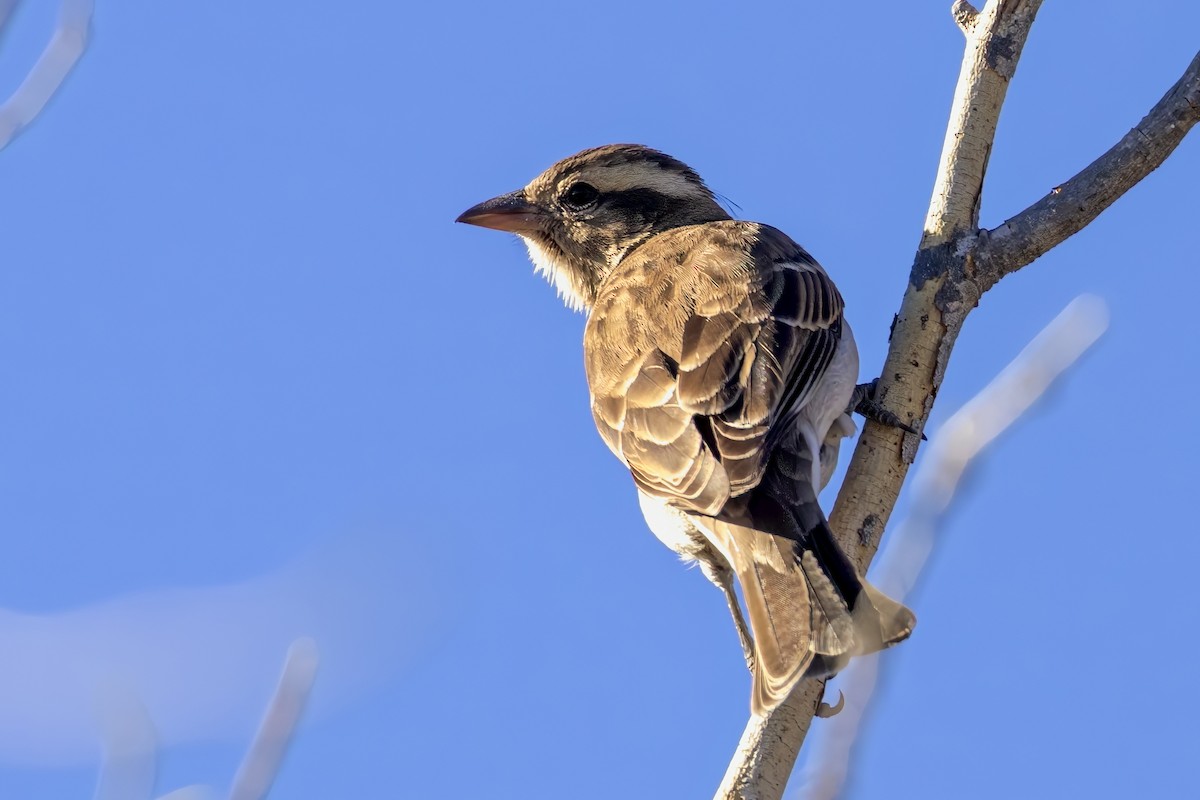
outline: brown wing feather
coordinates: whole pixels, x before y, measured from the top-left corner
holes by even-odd
[[[784,234],[765,226],[730,221],[678,229],[657,236],[622,262],[602,285],[585,333],[586,366],[596,422],[609,447],[627,464],[639,488],[685,512],[726,559],[738,578],[754,634],[756,659],[752,707],[759,714],[779,703],[802,675],[831,675],[853,654],[875,650],[904,638],[912,629],[912,613],[862,582],[831,536],[811,483],[813,453],[803,437],[784,437],[826,373],[842,338],[842,299],[821,268]]]
[[[681,228],[661,234],[623,260],[602,285],[585,333],[586,364],[596,424],[609,447],[629,466],[640,488],[688,511],[713,515],[732,497],[750,490],[761,480],[773,442],[773,431],[788,423],[821,379],[839,342],[843,299],[823,271],[803,249],[776,229],[752,223],[729,221]]]

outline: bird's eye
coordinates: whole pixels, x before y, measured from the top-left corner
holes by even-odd
[[[598,200],[600,193],[596,188],[589,184],[582,182],[575,182],[562,195],[561,200],[564,206],[573,211],[581,211],[594,204]]]

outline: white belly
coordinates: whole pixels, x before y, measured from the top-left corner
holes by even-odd
[[[798,424],[812,451],[815,455],[813,484],[819,492],[828,482],[836,466],[841,440],[855,432],[855,424],[846,410],[858,381],[859,361],[856,344],[849,324],[843,320],[841,341],[825,374],[802,410]]]
[[[678,554],[686,561],[699,559],[708,548],[707,540],[691,521],[684,512],[668,504],[666,500],[638,491],[639,503],[647,525],[659,540],[670,549]]]

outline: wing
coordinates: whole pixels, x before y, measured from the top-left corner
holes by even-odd
[[[731,221],[678,229],[661,234],[623,260],[603,284],[585,334],[585,356],[595,421],[608,446],[628,465],[640,489],[693,513],[714,514],[731,498],[746,493],[760,482],[777,435],[788,427],[821,380],[840,341],[843,301],[835,286],[812,257],[780,231],[763,225]]]

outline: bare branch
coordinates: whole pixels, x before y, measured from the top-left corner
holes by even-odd
[[[922,248],[946,242],[957,233],[977,228],[982,187],[1002,104],[1041,0],[992,0],[978,13],[968,3],[958,2],[951,11],[967,36],[967,45],[955,93],[931,203],[926,218]]]
[[[1041,0],[991,0],[978,13],[966,2],[956,2],[952,12],[967,41],[923,236],[878,389],[889,409],[919,426],[926,419],[963,317],[947,320],[935,301],[949,276],[940,256],[958,235],[977,229],[981,191],[1002,103]],[[867,422],[829,522],[839,542],[861,572],[871,560],[916,451],[919,436]],[[783,793],[766,790],[775,786],[774,776],[790,772],[824,687],[807,680],[765,720],[751,719],[718,797],[775,800]],[[743,776],[741,783],[731,783],[731,775]],[[756,786],[751,792],[738,786]]]
[[[1005,275],[1020,269],[1083,228],[1120,197],[1162,164],[1200,119],[1200,53],[1197,53],[1179,80],[1137,125],[1107,152],[1071,179],[1016,216],[982,237],[974,258],[984,292]]]
[[[151,800],[156,778],[156,753],[158,745],[155,727],[144,704],[133,692],[119,685],[107,685],[100,690],[96,709],[103,736],[104,756],[96,789],[93,795],[94,800]]]
[[[965,0],[957,0],[952,7],[951,13],[965,36],[971,36],[978,20],[979,12],[975,9],[973,5]]]
[[[280,768],[288,746],[295,733],[314,682],[318,663],[318,652],[313,639],[300,638],[290,645],[278,685],[255,737],[233,782],[228,800],[264,800]],[[100,695],[99,716],[105,732],[105,758],[93,800],[149,800],[155,784],[157,743],[154,726],[143,704],[134,694],[114,685]],[[191,785],[160,796],[157,800],[209,800],[217,795],[209,786]]]
[[[777,800],[782,796],[810,721],[816,712],[824,691],[824,681],[804,681],[788,699],[780,705],[767,717],[751,716],[722,782],[715,796],[716,800],[737,798],[741,800]]]
[[[967,315],[999,277],[1024,265],[1083,227],[1124,192],[1160,164],[1194,124],[1198,115],[1197,62],[1132,133],[1088,169],[994,232],[979,232],[979,211],[984,179],[1002,103],[1042,0],[989,0],[980,12],[964,0],[957,0],[951,11],[967,42],[924,231],[893,331],[889,351],[878,385],[879,400],[892,412],[921,430],[941,386],[952,350]],[[839,543],[860,571],[864,573],[875,553],[921,440],[917,435],[867,421],[829,521]],[[823,688],[808,681],[765,719],[751,718],[717,797],[774,800],[782,795],[782,775],[791,768]]]
[[[289,649],[278,686],[254,740],[234,780],[229,796],[229,800],[264,800],[278,772],[287,749],[298,725],[315,679],[318,662],[318,653],[314,640],[305,638],[294,641]]]
[[[1009,23],[1006,33],[980,48],[990,26],[1001,29],[990,2],[968,30],[968,46],[929,217],[894,331],[880,384],[887,406],[903,418],[911,416],[916,425],[927,418],[943,380],[953,345],[968,313],[995,282],[1081,229],[1113,201],[1160,165],[1200,116],[1200,62],[1196,61],[1139,126],[1108,153],[1069,182],[991,234],[977,234],[982,171],[976,159],[982,152],[985,167],[1000,107],[979,102],[978,92],[962,84],[977,81],[984,86],[989,69],[1012,71],[1038,4],[998,4],[1026,17]],[[917,438],[867,422],[830,520],[840,542],[863,572],[871,561],[919,443]],[[962,141],[973,132],[986,134],[986,141],[976,141],[967,159]],[[995,65],[990,64],[998,49],[1003,51]],[[971,211],[966,213],[966,198],[972,198]]]
[[[978,289],[954,269],[956,239],[976,231],[984,176],[1005,94],[1041,0],[991,0],[978,15],[969,35],[923,236],[893,333],[892,342],[878,388],[886,407],[919,427],[928,416],[963,319],[978,300]],[[841,544],[861,571],[869,564],[920,442],[917,436],[870,422],[866,423],[830,520]]]
[[[896,530],[872,571],[876,585],[895,598],[902,599],[914,589],[967,468],[993,441],[1021,417],[1106,331],[1108,319],[1107,309],[1101,299],[1082,295],[1071,302],[998,376],[948,420],[933,438],[927,456],[914,478],[914,508],[910,517]],[[807,800],[830,800],[839,794],[849,772],[851,751],[883,664],[877,655],[854,660],[836,679],[844,694],[852,698],[846,711],[821,728],[799,796]]]
[[[60,87],[85,50],[90,34],[93,0],[63,0],[55,32],[46,48],[25,79],[11,97],[0,106],[0,149],[6,147],[33,121]],[[10,0],[0,0],[0,29],[17,3]]]
[[[200,785],[194,785],[175,790],[170,792],[157,798],[156,800],[218,800],[219,796],[211,787]]]

